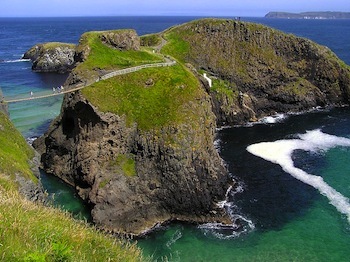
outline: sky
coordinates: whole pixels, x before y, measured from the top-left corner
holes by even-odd
[[[261,17],[270,11],[302,12],[307,11],[335,11],[350,12],[350,0],[290,0],[286,1],[280,0],[179,0],[0,0],[0,17],[51,17],[74,16],[102,16],[153,15],[168,16],[172,15],[185,16],[222,16]]]

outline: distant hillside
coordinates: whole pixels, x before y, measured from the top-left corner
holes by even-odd
[[[298,13],[278,12],[270,12],[264,16],[267,18],[274,18],[301,19],[350,19],[350,12],[308,12]]]

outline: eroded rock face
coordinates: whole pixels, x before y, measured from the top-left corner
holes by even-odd
[[[213,145],[215,122],[215,117],[211,111],[210,102],[205,92],[199,103],[188,105],[199,112],[198,119],[199,129],[194,129],[190,123],[165,127],[157,131],[139,131],[136,125],[128,126],[124,118],[110,113],[101,113],[80,95],[75,93],[65,97],[61,115],[54,121],[46,135],[35,142],[34,146],[42,153],[42,161],[47,172],[54,174],[76,187],[80,195],[92,205],[92,217],[98,227],[115,232],[139,235],[160,223],[172,220],[177,220],[196,222],[231,222],[222,209],[218,209],[215,203],[224,199],[229,182],[226,169]]]
[[[26,52],[23,57],[25,59],[31,59],[33,63],[32,66],[32,70],[38,72],[53,72],[64,73],[68,72],[73,68],[75,63],[74,59],[75,53],[75,45],[62,43],[48,43],[44,44],[40,44],[36,45]]]

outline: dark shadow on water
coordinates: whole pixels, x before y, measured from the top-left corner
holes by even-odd
[[[60,179],[54,176],[46,174],[42,169],[40,173],[41,177],[41,181],[45,190],[46,190],[53,205],[72,214],[75,218],[88,221],[86,222],[92,222],[91,213],[90,207],[76,194],[75,189],[71,186],[65,183]]]
[[[60,86],[65,82],[68,76],[68,74],[49,73],[37,73],[38,78],[39,78],[43,85],[49,88]]]

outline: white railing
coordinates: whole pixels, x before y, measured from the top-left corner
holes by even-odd
[[[105,80],[112,77],[124,74],[135,72],[145,68],[158,67],[162,67],[171,66],[175,64],[177,62],[173,61],[170,61],[172,62],[168,62],[151,64],[142,65],[128,68],[114,71],[110,73],[108,73],[100,77],[101,80]]]

